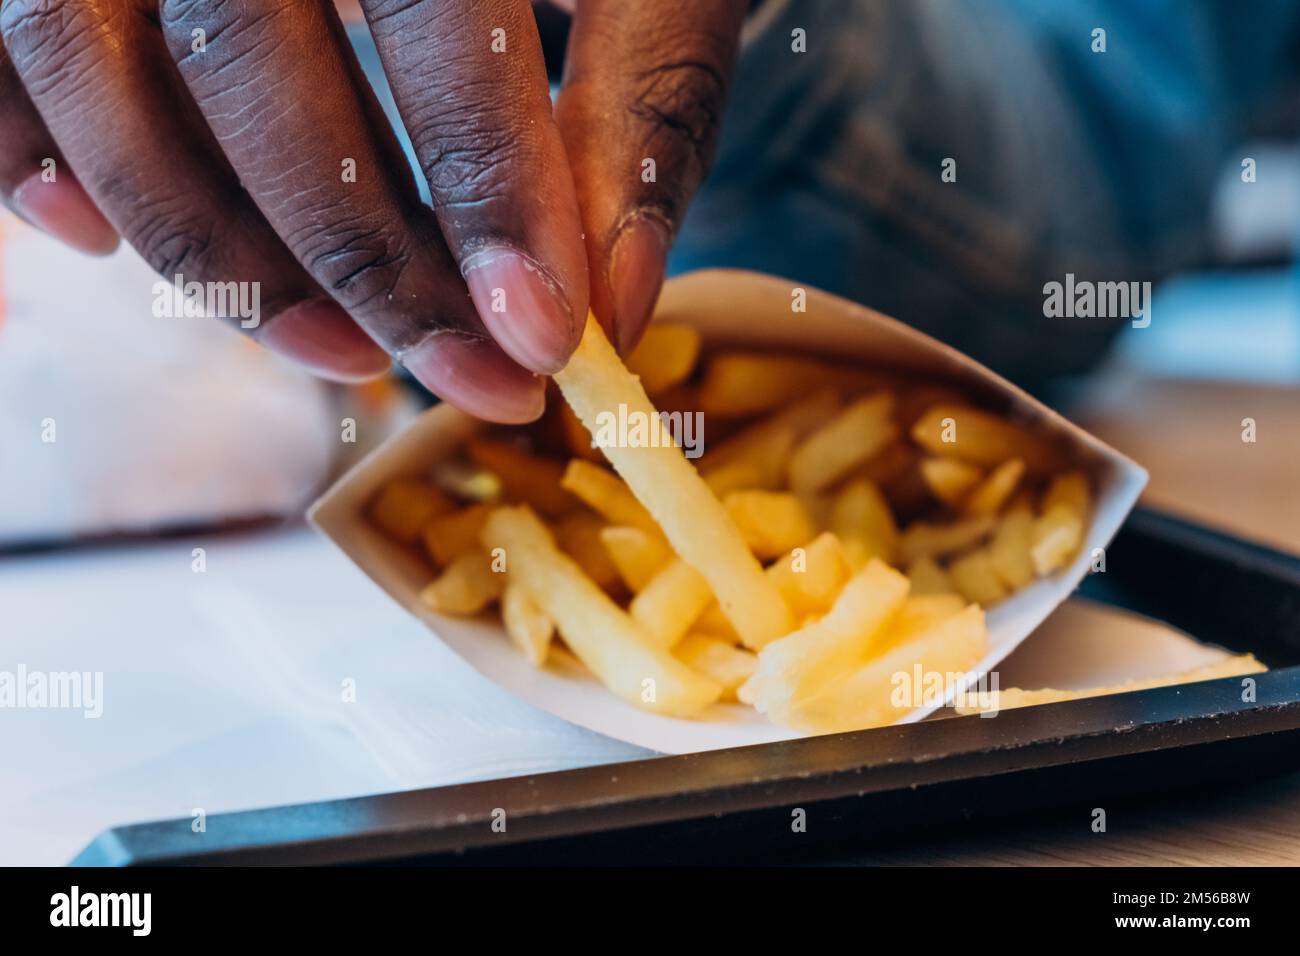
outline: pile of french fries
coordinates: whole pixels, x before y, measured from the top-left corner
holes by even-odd
[[[533,427],[483,431],[431,474],[396,479],[381,489],[369,508],[372,522],[393,540],[424,551],[436,571],[420,598],[443,615],[478,615],[496,604],[510,640],[539,668],[561,641],[607,688],[633,705],[674,717],[699,717],[718,700],[749,704],[780,725],[815,734],[894,723],[919,703],[892,699],[898,673],[969,671],[987,650],[983,609],[1075,560],[1092,508],[1088,478],[1070,464],[1057,439],[972,405],[948,387],[806,357],[721,350],[704,358],[698,333],[687,325],[655,324],[624,365],[592,320],[576,353],[554,382],[562,396]],[[702,456],[692,463],[673,443],[660,413],[701,413],[707,429]],[[603,415],[615,414],[665,430],[656,441],[594,443]]]

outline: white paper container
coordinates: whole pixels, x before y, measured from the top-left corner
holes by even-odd
[[[713,269],[689,274],[666,283],[655,319],[688,322],[701,330],[706,351],[723,345],[817,355],[915,373],[918,379],[952,384],[979,405],[1061,435],[1090,476],[1097,499],[1085,544],[1073,565],[1018,592],[988,611],[989,652],[976,671],[994,668],[1072,592],[1088,570],[1092,549],[1106,546],[1135,502],[1148,477],[1141,467],[971,359],[920,332],[860,305],[808,288],[806,313],[791,312],[792,281],[748,272]],[[738,704],[717,704],[701,720],[676,719],[643,711],[611,695],[572,657],[560,650],[544,670],[534,669],[512,644],[493,616],[470,620],[439,615],[422,606],[417,596],[430,577],[428,566],[372,528],[364,511],[375,492],[391,477],[422,474],[456,450],[482,423],[444,404],[428,411],[353,468],[311,507],[308,519],[387,593],[483,675],[533,705],[590,730],[666,753],[684,753],[789,739],[800,734],[774,725],[752,709]],[[922,719],[932,708],[913,711],[903,722]]]

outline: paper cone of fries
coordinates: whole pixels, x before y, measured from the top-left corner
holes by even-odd
[[[378,585],[480,673],[535,706],[588,729],[662,752],[683,753],[921,719],[979,682],[1058,606],[1090,571],[1147,482],[1145,470],[979,364],[934,339],[871,310],[787,280],[739,271],[703,271],[667,282],[644,351],[627,359],[640,383],[615,361],[602,336],[590,334],[559,381],[574,410],[555,394],[543,423],[518,429],[491,428],[445,405],[433,408],[351,470],[311,508],[309,519]],[[663,414],[647,424],[650,402]]]

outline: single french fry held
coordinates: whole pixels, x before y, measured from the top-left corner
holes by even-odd
[[[641,503],[654,518],[679,556],[706,577],[721,607],[749,647],[759,648],[789,631],[792,616],[775,586],[769,581],[724,508],[679,449],[669,441],[638,447],[607,447],[603,451]],[[636,378],[625,369],[594,319],[589,319],[582,339],[568,366],[554,376],[565,397],[590,431],[599,427],[602,416],[620,409],[658,423],[656,411]]]

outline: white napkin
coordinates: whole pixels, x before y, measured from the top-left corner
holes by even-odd
[[[342,445],[326,387],[209,318],[156,318],[152,313],[155,275],[127,246],[106,260],[76,254],[5,213],[0,214],[0,546],[300,513],[327,474],[331,460]]]

